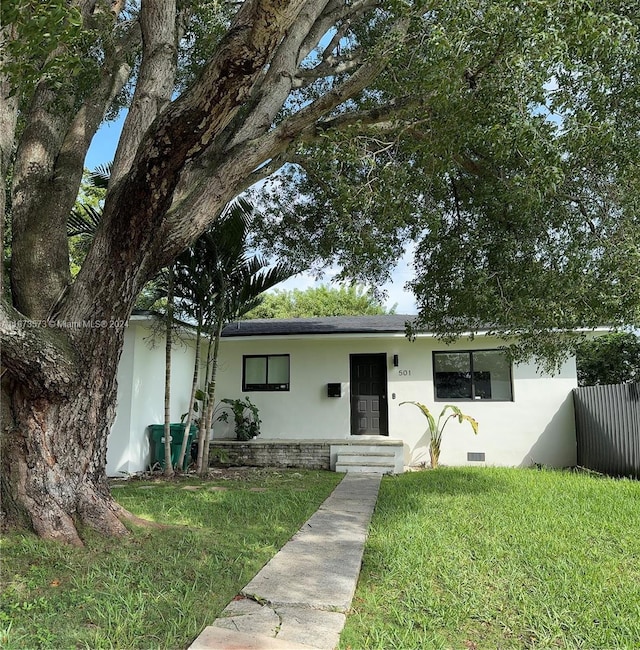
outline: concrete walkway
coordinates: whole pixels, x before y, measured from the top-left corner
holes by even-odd
[[[319,509],[225,609],[220,617],[195,640],[189,650],[332,650],[337,646],[356,587],[369,524],[376,501],[381,477],[377,475],[348,473]]]

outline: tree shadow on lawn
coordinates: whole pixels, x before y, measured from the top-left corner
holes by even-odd
[[[197,485],[183,485],[179,483],[160,481],[156,484],[130,485],[114,491],[118,503],[131,512],[156,526],[170,526],[200,529],[223,529],[227,527],[258,531],[265,527],[278,529],[291,527],[292,522],[299,520],[299,526],[314,512],[323,500],[322,486],[312,489],[300,490],[300,481],[290,484],[269,484],[265,487],[258,487],[248,483],[244,484],[232,481],[226,486],[204,483]],[[329,495],[331,485],[324,488]]]

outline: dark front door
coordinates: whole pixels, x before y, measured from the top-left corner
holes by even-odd
[[[350,356],[351,368],[351,435],[388,435],[387,381],[386,354],[354,354]]]

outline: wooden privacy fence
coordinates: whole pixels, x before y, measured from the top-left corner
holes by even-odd
[[[626,384],[593,386],[574,389],[573,393],[576,423],[577,447],[577,461],[580,466],[613,476],[625,476],[640,478],[640,384]]]

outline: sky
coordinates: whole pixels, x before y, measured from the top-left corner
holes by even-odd
[[[398,262],[391,275],[391,281],[382,287],[387,296],[385,306],[389,309],[395,306],[395,312],[399,314],[414,314],[418,312],[413,294],[405,290],[404,285],[413,277],[412,266],[412,247]],[[107,163],[113,159],[124,119],[124,113],[116,121],[104,123],[96,134],[88,151],[84,166],[91,170],[102,164]],[[296,276],[279,285],[278,289],[304,289],[322,284],[333,286],[330,281],[337,273],[337,269],[327,269],[322,280],[316,281],[312,275],[302,274]]]

